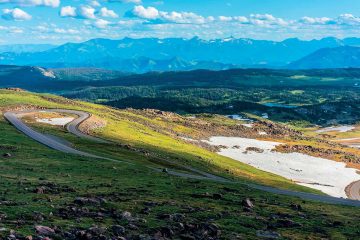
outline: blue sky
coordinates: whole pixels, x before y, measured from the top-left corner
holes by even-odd
[[[67,42],[79,42],[93,38],[154,37],[177,37],[190,38],[196,36],[206,39],[223,38],[229,37],[263,39],[280,41],[287,38],[316,39],[329,36],[341,38],[348,37],[360,37],[360,0],[303,0],[299,1],[291,0],[96,0],[0,0],[0,44],[27,43],[46,43],[59,44]]]

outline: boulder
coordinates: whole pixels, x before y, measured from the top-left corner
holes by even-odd
[[[299,223],[292,221],[294,220],[286,219],[278,219],[276,222],[275,227],[282,228],[291,228],[300,227],[303,226]]]
[[[277,239],[281,238],[281,235],[279,233],[275,232],[267,231],[262,231],[260,230],[256,232],[257,237],[268,239]]]
[[[35,193],[40,194],[45,194],[46,192],[46,187],[44,186],[40,186],[42,187],[37,187],[34,191]]]
[[[218,200],[222,199],[224,197],[222,195],[218,193],[214,193],[212,197],[213,199]]]
[[[242,206],[246,208],[250,208],[250,209],[254,208],[254,204],[252,202],[249,198],[247,198],[242,201]]]
[[[124,211],[121,215],[123,219],[128,220],[128,221],[132,220],[132,214],[130,212],[126,211]]]
[[[119,236],[124,235],[126,230],[124,229],[126,228],[120,225],[113,225],[111,228],[114,234],[114,235]]]
[[[39,235],[50,236],[55,234],[55,230],[49,227],[45,226],[37,225],[39,226],[35,226],[36,231]]]

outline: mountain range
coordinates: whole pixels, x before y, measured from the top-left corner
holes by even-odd
[[[340,47],[332,48],[324,48],[317,51],[299,60],[289,64],[288,68],[301,69],[317,69],[340,68],[360,68],[360,47],[345,46]]]
[[[0,45],[0,53],[10,52],[13,53],[20,53],[27,52],[31,53],[36,52],[45,51],[56,47],[56,45],[46,44],[15,44],[13,45]]]
[[[279,42],[262,40],[228,38],[224,39],[206,40],[195,38],[190,39],[174,38],[161,39],[155,38],[147,38],[137,39],[125,38],[120,40],[100,39],[95,39],[80,43],[67,43],[58,47],[43,46],[21,47],[8,47],[8,51],[0,51],[0,64],[13,65],[41,66],[47,68],[71,68],[94,67],[125,72],[142,73],[152,71],[179,71],[199,69],[222,70],[234,68],[326,68],[356,66],[360,65],[355,63],[357,59],[353,59],[353,63],[348,65],[345,61],[339,63],[339,58],[348,57],[351,52],[350,47],[354,50],[360,47],[360,38],[353,38],[339,39],[330,37],[325,39],[306,41],[294,38]],[[330,54],[326,57],[334,58],[319,64],[314,63],[319,54],[325,56],[327,52],[333,52],[337,50],[337,54]]]
[[[346,69],[306,70],[272,69],[232,69],[220,71],[203,70],[183,71],[155,72],[151,72],[143,74],[131,74],[110,70],[90,68],[73,68],[51,69],[27,66],[10,66],[0,65],[0,88],[21,88],[33,91],[42,92],[62,93],[70,91],[77,91],[81,89],[92,88],[101,88],[106,87],[111,88],[119,86],[126,87],[142,87],[142,86],[162,88],[166,87],[175,88],[186,88],[190,87],[199,88],[247,88],[252,87],[275,88],[280,88],[312,86],[322,86],[326,87],[333,86],[351,88],[358,88],[360,76],[360,69],[350,68]],[[327,80],[332,78],[332,82]]]

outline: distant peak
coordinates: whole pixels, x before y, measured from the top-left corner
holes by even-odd
[[[289,38],[282,41],[283,42],[298,42],[303,41],[298,38]]]

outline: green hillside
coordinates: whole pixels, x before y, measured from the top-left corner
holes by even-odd
[[[359,235],[360,223],[355,220],[360,218],[360,212],[351,207],[336,206],[262,192],[248,187],[245,183],[258,183],[288,189],[311,192],[315,191],[294,184],[288,180],[259,170],[218,155],[213,152],[181,140],[180,136],[206,137],[206,132],[187,124],[186,119],[174,114],[159,112],[155,118],[153,113],[136,110],[119,110],[99,105],[71,100],[50,95],[40,95],[20,91],[0,90],[0,111],[40,108],[59,108],[85,111],[94,114],[93,121],[107,123],[105,127],[90,131],[94,135],[112,141],[112,144],[96,143],[76,138],[59,127],[51,127],[30,122],[36,129],[65,139],[78,149],[121,161],[117,162],[69,155],[52,150],[33,141],[16,130],[1,117],[0,122],[0,160],[2,164],[0,171],[0,205],[1,227],[0,236],[4,238],[14,235],[20,240],[31,234],[38,239],[34,226],[48,226],[54,231],[47,235],[54,239],[124,239],[153,239],[217,239],[257,239],[270,233],[284,239],[356,239]],[[184,165],[231,179],[234,183],[223,183],[206,180],[197,180],[178,177],[165,173],[151,170],[167,168],[186,173],[190,172]],[[235,121],[217,116],[210,118],[204,116],[198,120],[216,127],[221,123],[220,131],[231,129]],[[254,206],[245,203],[247,198]]]

